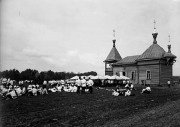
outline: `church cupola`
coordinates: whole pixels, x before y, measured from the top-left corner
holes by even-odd
[[[171,45],[168,45],[168,53],[171,53]]]
[[[115,30],[113,30],[113,38],[114,36],[113,43],[113,47],[115,47],[115,41],[116,43],[115,34]]]
[[[153,31],[152,35],[154,39],[153,44],[157,44],[157,40],[156,40],[158,33],[156,31],[156,26],[155,28],[156,23],[154,19],[154,33]]]
[[[168,48],[168,53],[171,53],[171,48],[170,39],[170,35],[167,37],[169,37],[169,41]]]
[[[104,59],[105,65],[105,75],[113,75],[112,65],[111,67],[111,65],[121,60],[122,60],[122,58],[119,53],[117,49],[116,50],[115,42],[116,44],[115,34],[115,30],[113,30],[113,41],[112,39],[113,43],[113,46],[110,52],[105,60]]]
[[[116,41],[114,38],[113,43],[113,47],[115,47],[115,43]]]

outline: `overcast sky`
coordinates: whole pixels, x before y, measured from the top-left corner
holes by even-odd
[[[1,52],[1,70],[12,69],[14,68],[20,71],[24,70],[28,68],[35,69],[42,71],[52,70],[55,71],[79,72],[96,71],[99,75],[104,75],[104,61],[112,48],[113,30],[114,28],[116,32],[116,47],[123,58],[132,55],[141,55],[153,42],[152,34],[153,30],[153,20],[156,19],[156,26],[158,34],[157,43],[167,51],[168,37],[169,33],[171,37],[172,53],[177,56],[177,61],[174,65],[173,72],[174,75],[180,75],[180,0],[1,0],[1,16],[0,21],[1,27],[0,35],[1,46],[0,44]]]

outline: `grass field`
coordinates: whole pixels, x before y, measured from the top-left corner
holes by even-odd
[[[111,92],[104,89],[94,89],[94,94],[85,94],[67,93],[63,92],[59,93],[51,93],[47,95],[42,95],[35,97],[29,97],[23,96],[18,98],[14,100],[1,100],[0,104],[1,114],[0,118],[1,126],[16,126],[20,127],[27,126],[39,127],[43,126],[48,127],[56,127],[60,126],[64,127],[69,126],[108,126],[122,127],[127,126],[140,127],[149,126],[153,127],[156,126],[160,127],[169,126],[175,127],[174,126],[180,127],[180,88],[152,88],[152,94],[140,94],[141,89],[137,88],[134,92],[135,96],[126,97],[122,96],[115,97],[111,95]]]

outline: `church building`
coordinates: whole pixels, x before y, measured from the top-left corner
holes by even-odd
[[[124,58],[123,59],[116,48],[115,44],[116,40],[114,38],[113,42],[113,46],[109,54],[104,62],[105,62],[105,75],[122,75],[126,76],[130,78],[133,84],[144,84],[157,85],[164,86],[162,85],[167,85],[167,81],[171,81],[172,84],[173,64],[176,60],[175,61],[176,57],[175,55],[171,53],[171,45],[168,45],[168,49],[167,53],[160,45],[159,46],[156,40],[158,34],[156,31],[156,29],[154,25],[154,31],[152,34],[153,38],[153,42],[142,54],[138,55],[128,56]]]

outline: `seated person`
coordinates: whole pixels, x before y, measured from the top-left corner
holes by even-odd
[[[33,96],[32,89],[33,89],[33,85],[29,85],[27,89],[27,92],[28,96]]]
[[[12,90],[11,90],[6,94],[7,100],[8,98],[12,99],[16,99],[17,97],[17,95],[14,89]]]
[[[57,89],[60,93],[62,89],[62,86],[58,84],[57,87]]]
[[[119,96],[119,92],[118,92],[114,90],[112,93],[113,96]]]
[[[125,93],[125,96],[131,96],[131,90],[128,89]]]
[[[127,89],[131,88],[130,87],[128,83],[125,85],[126,90]]]
[[[119,86],[116,86],[116,87],[115,91],[114,89],[112,95],[117,96],[121,95],[120,94],[120,90]]]
[[[1,98],[5,98],[8,91],[8,89],[4,86],[2,85],[0,89],[0,95],[3,97]]]
[[[22,95],[22,91],[20,87],[18,85],[15,89],[17,94],[17,96],[21,96]]]
[[[151,89],[150,86],[147,86],[144,90],[143,88],[141,93],[146,93],[150,94],[151,93]]]
[[[26,93],[26,87],[24,86],[22,86],[21,90],[22,88],[22,95],[25,95]]]
[[[58,90],[54,87],[49,90],[52,92],[56,92]]]
[[[40,95],[41,95],[43,90],[42,87],[38,87],[37,90],[37,94]]]
[[[125,95],[126,89],[119,89],[119,95]]]
[[[46,87],[43,86],[42,92],[42,96],[44,94],[48,94],[48,92],[46,88]]]
[[[33,96],[37,96],[37,90],[35,86],[33,86],[32,91]]]
[[[73,88],[73,92],[77,92],[77,86],[74,85]]]
[[[135,90],[134,86],[131,82],[130,85],[130,90]]]

